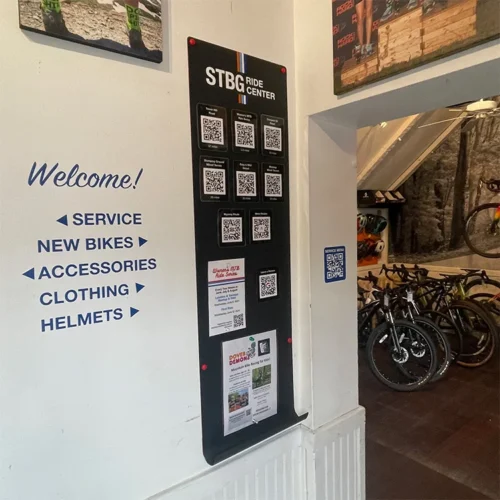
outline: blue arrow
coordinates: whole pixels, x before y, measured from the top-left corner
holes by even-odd
[[[136,288],[136,292],[138,293],[146,286],[138,283],[135,284]]]
[[[130,307],[130,316],[132,317],[136,315],[139,311],[140,310]]]
[[[65,215],[56,220],[60,223],[63,225],[68,226],[68,220],[67,215]]]
[[[36,269],[32,268],[29,270],[22,274],[31,279],[35,279],[35,270]]]
[[[145,239],[141,237],[138,238],[139,243],[139,247],[143,246],[148,240]]]

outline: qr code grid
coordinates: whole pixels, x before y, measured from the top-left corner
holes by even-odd
[[[221,234],[222,243],[236,243],[243,242],[243,217],[223,217],[222,220],[222,236]]]
[[[237,196],[256,196],[257,194],[256,172],[250,172],[236,171],[237,187]]]
[[[282,152],[282,132],[281,128],[265,125],[264,126],[264,149],[272,151]]]
[[[267,241],[271,240],[271,218],[266,216],[267,217],[252,217],[252,237],[253,241]]]
[[[344,253],[340,252],[341,253],[330,253],[326,255],[327,279],[344,278]]]
[[[282,175],[280,174],[269,173],[265,173],[265,197],[282,197]]]
[[[201,130],[202,142],[208,144],[220,145],[224,145],[224,140],[223,119],[221,118],[205,116],[201,116]]]
[[[250,416],[252,412],[252,409],[249,409],[245,411],[245,415],[248,416]]]
[[[244,327],[244,315],[242,312],[241,314],[237,314],[233,315],[233,328],[239,328]]]
[[[205,168],[203,172],[204,194],[209,195],[226,195],[226,185],[225,170],[221,169]]]
[[[277,288],[277,273],[268,274],[259,276],[259,285],[260,293],[259,295],[260,299],[263,299],[277,296],[278,293]]]
[[[238,147],[255,149],[255,129],[254,124],[237,121],[235,121],[235,145]]]

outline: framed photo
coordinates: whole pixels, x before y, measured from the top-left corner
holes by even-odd
[[[334,94],[341,94],[373,82],[390,77],[457,52],[499,37],[500,33],[500,5],[498,0],[332,0],[333,17]]]
[[[22,29],[82,44],[107,50],[158,63],[162,62],[162,0],[18,0],[20,25]]]

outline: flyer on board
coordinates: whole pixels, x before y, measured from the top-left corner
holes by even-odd
[[[245,287],[245,263],[243,258],[239,259],[213,261],[208,263],[209,331],[210,336],[218,335],[246,328]]]
[[[277,375],[276,330],[228,341],[223,343],[223,358],[224,434],[226,436],[255,423],[277,414]]]

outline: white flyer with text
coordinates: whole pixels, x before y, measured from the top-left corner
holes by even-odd
[[[223,399],[224,435],[226,436],[246,427],[277,414],[277,361],[276,330],[266,332],[225,342],[222,346],[223,362]]]
[[[209,309],[209,336],[214,336],[246,328],[245,285],[245,260],[243,258],[238,259],[215,261],[208,262],[208,287]]]

